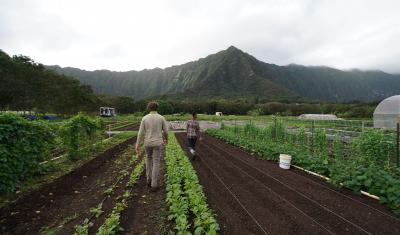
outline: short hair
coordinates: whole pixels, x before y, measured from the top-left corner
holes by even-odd
[[[153,101],[151,102],[149,102],[147,106],[147,109],[150,111],[156,111],[158,109],[159,105],[157,102]]]
[[[198,114],[195,112],[196,111],[192,112],[192,116],[196,116]]]

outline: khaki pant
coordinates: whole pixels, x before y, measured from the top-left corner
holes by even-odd
[[[151,187],[158,187],[159,174],[160,166],[160,161],[163,154],[164,145],[159,145],[161,146],[149,147],[145,147],[146,153],[147,153],[146,162],[146,174],[147,182],[150,183],[151,181]]]

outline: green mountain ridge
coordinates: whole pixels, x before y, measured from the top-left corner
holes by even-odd
[[[227,49],[192,62],[163,69],[158,68],[139,71],[116,72],[105,70],[87,71],[70,67],[46,66],[60,73],[75,77],[85,84],[90,85],[95,92],[121,96],[129,96],[135,99],[141,99],[164,96],[180,100],[203,99],[216,99],[257,98],[269,100],[287,100],[291,101],[308,100],[314,100],[344,102],[357,100],[362,101],[371,101],[380,100],[392,95],[400,94],[400,75],[389,74],[381,71],[365,71],[355,70],[345,71],[323,66],[305,66],[292,64],[285,66],[280,66],[263,62],[232,46]]]

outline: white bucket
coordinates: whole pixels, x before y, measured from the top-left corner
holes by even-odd
[[[280,168],[285,169],[290,169],[291,162],[292,156],[285,154],[280,154],[280,159],[279,164]]]

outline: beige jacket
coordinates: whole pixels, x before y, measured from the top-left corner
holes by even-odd
[[[144,146],[147,147],[153,147],[162,145],[164,141],[163,136],[168,134],[168,126],[167,122],[164,117],[157,113],[157,112],[154,111],[152,112],[142,118],[139,130],[137,141],[137,146],[140,146],[143,142],[143,138],[144,140]]]

